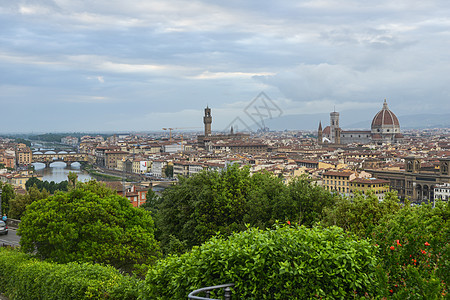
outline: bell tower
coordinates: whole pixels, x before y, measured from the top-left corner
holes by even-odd
[[[205,137],[211,135],[211,127],[212,121],[211,110],[207,105],[207,108],[205,108],[205,114],[203,120],[204,124],[204,128],[205,132],[204,133]]]

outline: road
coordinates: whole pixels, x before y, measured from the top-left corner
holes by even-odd
[[[19,237],[16,233],[16,229],[13,229],[9,228],[9,231],[7,235],[0,235],[0,245],[4,244],[14,246],[19,246],[20,236]]]

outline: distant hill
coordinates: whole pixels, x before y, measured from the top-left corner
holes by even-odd
[[[401,128],[408,129],[417,129],[440,128],[450,128],[450,114],[415,114],[417,115],[412,115],[398,116]],[[370,129],[371,124],[371,120],[363,121],[351,124],[344,128],[345,129],[363,128]]]
[[[322,121],[323,128],[329,125],[329,113],[321,113],[319,114],[308,114],[286,115],[269,120],[265,120],[265,125],[271,130],[317,130],[319,121]],[[415,115],[398,116],[401,128],[415,129],[438,128],[450,128],[450,114],[419,114]],[[341,128],[346,129],[370,129],[373,116],[363,113],[360,111],[343,111],[340,117]],[[252,126],[252,129],[257,129],[257,126]]]

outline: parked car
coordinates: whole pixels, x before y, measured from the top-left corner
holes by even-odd
[[[8,227],[5,222],[0,220],[0,234],[7,235],[8,233]]]

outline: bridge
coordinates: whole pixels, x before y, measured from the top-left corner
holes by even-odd
[[[79,153],[62,151],[58,152],[52,151],[47,151],[45,152],[36,152],[32,153],[32,163],[45,163],[47,168],[52,162],[64,162],[69,165],[75,162],[83,163],[88,162],[93,162],[94,158],[92,158],[87,154],[83,153]]]

